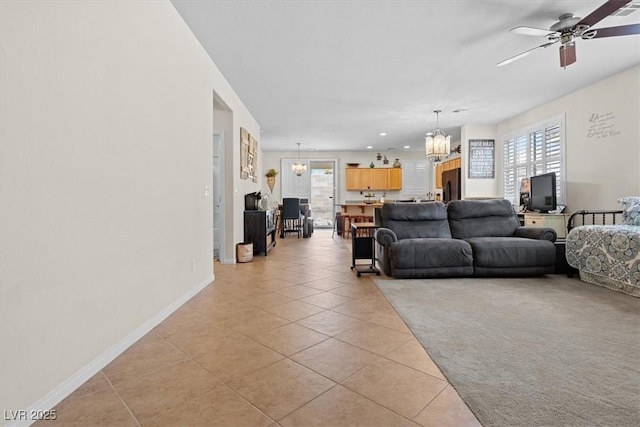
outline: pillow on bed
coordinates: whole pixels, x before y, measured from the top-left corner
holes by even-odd
[[[618,203],[622,206],[623,214],[622,220],[623,224],[640,226],[640,196],[635,196],[631,197],[625,197],[618,199]]]

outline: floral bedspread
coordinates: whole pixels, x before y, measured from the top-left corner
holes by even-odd
[[[640,297],[640,226],[626,225],[584,225],[572,229],[567,236],[566,243],[566,256],[568,264],[580,271],[580,278],[584,281]]]

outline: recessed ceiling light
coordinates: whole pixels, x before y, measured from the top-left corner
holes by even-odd
[[[408,149],[411,147],[409,145],[405,145],[404,148],[404,149]]]
[[[368,149],[372,149],[373,147],[369,145],[370,146],[365,147]]]
[[[383,136],[387,136],[387,133],[386,132],[382,132],[378,135]]]

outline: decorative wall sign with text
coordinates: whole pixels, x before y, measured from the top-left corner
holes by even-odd
[[[240,175],[241,179],[250,179],[254,182],[258,182],[257,173],[257,158],[258,154],[257,145],[257,141],[249,134],[247,130],[241,127],[240,130]]]
[[[481,139],[469,139],[469,173],[468,177],[471,179],[490,179],[495,178],[495,140]]]
[[[601,113],[597,113],[593,112],[589,117],[586,137],[590,139],[594,139],[598,140],[619,135],[620,131],[616,129],[616,117],[613,112]]]

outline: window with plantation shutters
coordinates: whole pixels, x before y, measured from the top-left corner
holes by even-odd
[[[405,159],[402,164],[402,187],[401,194],[408,196],[419,196],[426,197],[427,191],[427,163],[426,159],[415,160]]]
[[[564,133],[562,116],[545,122],[523,129],[503,138],[503,162],[504,178],[503,183],[504,197],[517,206],[519,202],[520,184],[523,178],[552,172],[556,174],[557,190],[557,199],[559,204],[564,204],[565,197],[564,164],[563,154],[564,150]]]

